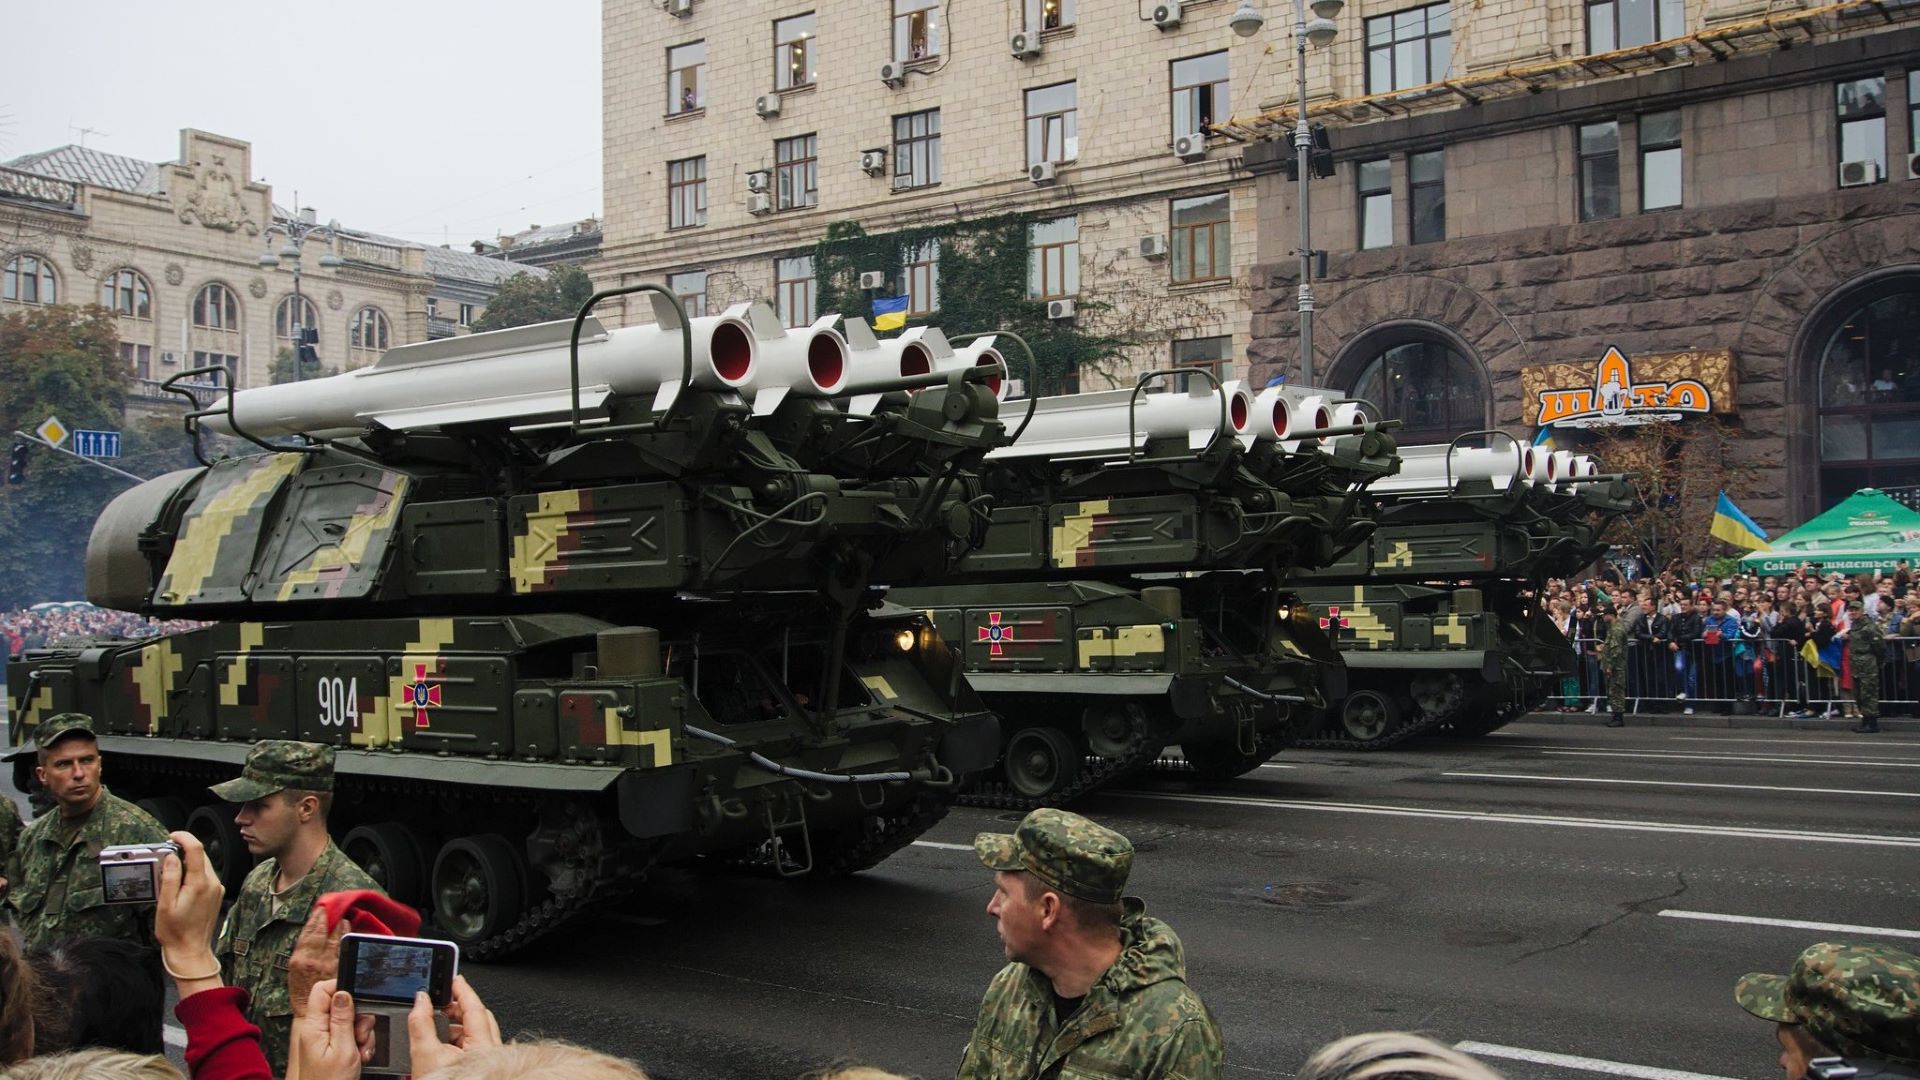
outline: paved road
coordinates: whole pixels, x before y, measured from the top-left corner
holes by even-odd
[[[1204,788],[1166,781],[1099,797],[1079,808],[1130,834],[1140,850],[1133,890],[1185,937],[1192,980],[1226,1031],[1232,1076],[1289,1075],[1314,1047],[1344,1033],[1404,1027],[1493,1046],[1510,1077],[1592,1077],[1617,1062],[1652,1080],[1685,1080],[1657,1069],[1730,1077],[1776,1076],[1771,1031],[1732,1004],[1731,984],[1747,970],[1784,971],[1799,947],[1847,932],[1744,921],[1768,918],[1900,930],[1896,943],[1920,944],[1920,738],[1515,725],[1477,743],[1424,742],[1384,754],[1288,753],[1241,781]],[[981,990],[1002,961],[985,907],[990,880],[965,847],[977,830],[1010,828],[1017,816],[961,809],[915,847],[852,881],[811,885],[695,873],[670,874],[629,910],[579,924],[524,961],[471,971],[509,1030],[558,1036],[633,1057],[666,1080],[787,1076],[843,1058],[931,1076],[951,1075]]]

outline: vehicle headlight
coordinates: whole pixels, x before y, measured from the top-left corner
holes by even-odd
[[[913,629],[902,628],[894,636],[894,642],[901,652],[912,652],[917,642],[917,635]]]

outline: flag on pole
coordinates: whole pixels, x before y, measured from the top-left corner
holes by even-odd
[[[1766,550],[1770,548],[1769,538],[1765,532],[1732,502],[1723,490],[1720,495],[1710,528],[1711,535],[1732,545],[1747,550]]]
[[[1547,426],[1542,426],[1536,433],[1532,443],[1533,447],[1549,450],[1555,449],[1554,440],[1554,432],[1552,428]]]
[[[876,297],[872,302],[873,326],[874,331],[883,331],[901,329],[905,324],[909,298],[904,296],[885,298]]]

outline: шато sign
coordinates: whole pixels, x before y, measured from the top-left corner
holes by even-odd
[[[1730,350],[1649,355],[1632,361],[1617,348],[1610,348],[1594,368],[1568,362],[1522,369],[1521,375],[1527,421],[1535,427],[1583,428],[1678,420],[1693,416],[1734,411],[1733,358]]]

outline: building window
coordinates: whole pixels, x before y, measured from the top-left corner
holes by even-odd
[[[1599,53],[1645,45],[1683,34],[1685,24],[1684,0],[1587,0],[1587,41],[1589,53]]]
[[[4,287],[0,294],[0,299],[27,304],[57,304],[58,293],[57,282],[51,263],[41,257],[30,255],[20,255],[9,261],[4,269]]]
[[[1908,72],[1907,81],[1907,96],[1909,107],[1909,153],[1920,153],[1920,71]]]
[[[1357,166],[1357,183],[1360,227],[1359,246],[1363,249],[1389,247],[1393,242],[1393,226],[1390,159],[1380,158],[1375,160],[1359,162]]]
[[[1909,485],[1920,472],[1920,368],[1920,354],[1913,346],[1912,328],[1920,319],[1920,281],[1904,276],[1874,287],[1846,307],[1823,343],[1819,363],[1819,396],[1822,506],[1831,506],[1861,487],[1892,487]]]
[[[355,315],[351,326],[350,343],[356,363],[373,359],[390,347],[390,328],[388,318],[376,308],[369,306],[360,309]]]
[[[1410,210],[1410,242],[1416,244],[1436,242],[1446,240],[1446,214],[1444,172],[1444,153],[1439,150],[1409,154],[1408,159]]]
[[[1450,2],[1429,5],[1365,20],[1367,88],[1369,94],[1403,90],[1443,80],[1449,75],[1451,48]]]
[[[1606,122],[1582,125],[1577,130],[1579,169],[1579,215],[1582,222],[1616,218],[1620,212],[1619,167],[1619,135],[1617,122]]]
[[[100,304],[119,316],[145,320],[151,319],[151,294],[148,282],[142,275],[132,269],[122,269],[107,276],[102,282]]]
[[[469,303],[463,303],[459,305],[458,326],[469,327],[474,322],[476,311],[476,305]]]
[[[814,260],[811,254],[777,259],[775,263],[776,309],[783,324],[790,329],[808,326],[814,318],[815,292]]]
[[[776,162],[775,175],[777,201],[776,208],[782,210],[817,206],[817,134],[809,134],[775,141]]]
[[[1836,103],[1839,126],[1839,162],[1871,162],[1871,182],[1881,182],[1887,178],[1886,124],[1885,111],[1886,82],[1884,77],[1873,77],[1836,84]]]
[[[704,156],[668,162],[669,229],[706,225],[707,210],[706,164]]]
[[[707,273],[702,269],[668,274],[666,283],[668,288],[683,304],[689,317],[701,317],[707,314],[706,294],[707,286]]]
[[[1231,377],[1232,340],[1230,336],[1208,337],[1173,341],[1172,346],[1173,366],[1181,368],[1200,368],[1209,371],[1224,383]],[[1207,390],[1212,387],[1203,379],[1195,379],[1191,374],[1179,374],[1174,377],[1171,388],[1177,392],[1185,392],[1195,388],[1194,383]]]
[[[1177,283],[1196,282],[1228,278],[1231,274],[1230,203],[1229,194],[1222,193],[1172,200],[1170,209],[1172,282]]]
[[[1209,133],[1216,118],[1221,118],[1228,107],[1228,53],[1222,51],[1195,57],[1173,61],[1171,65],[1171,99],[1172,137],[1176,140],[1184,136]]]
[[[240,356],[210,351],[193,351],[193,368],[220,368],[223,372],[217,372],[208,377],[212,385],[238,385],[237,374],[240,362]]]
[[[192,307],[192,325],[198,328],[236,333],[240,329],[238,303],[234,292],[222,284],[213,283],[205,286],[196,294]]]
[[[1403,419],[1405,427],[1394,435],[1404,445],[1447,442],[1461,433],[1486,428],[1490,392],[1478,364],[1438,337],[1417,332],[1390,342],[1366,361],[1353,385],[1353,394],[1374,404],[1382,415]]]
[[[1079,245],[1077,216],[1067,216],[1029,225],[1029,267],[1028,298],[1035,300],[1057,299],[1077,295],[1079,288]]]
[[[1027,167],[1043,162],[1061,162],[1075,160],[1078,151],[1076,82],[1067,82],[1025,91]]]
[[[119,350],[121,357],[127,368],[135,377],[143,380],[152,378],[152,351],[150,345],[127,342],[119,342]]]
[[[438,317],[438,303],[437,298],[429,296],[426,300],[426,314],[429,319],[433,319]]]
[[[896,61],[919,60],[939,55],[941,49],[940,0],[893,0],[893,56]]]
[[[903,259],[903,277],[909,302],[908,315],[924,315],[936,312],[939,308],[939,264],[940,248],[938,240],[929,240],[924,243],[906,250]]]
[[[775,90],[786,90],[813,85],[816,77],[816,61],[813,43],[816,33],[816,15],[812,12],[774,21],[775,55],[774,60]]]
[[[1024,0],[1025,19],[1024,26],[1029,31],[1058,29],[1073,25],[1076,20],[1076,0]]]
[[[941,175],[940,130],[940,117],[938,108],[894,117],[894,142],[892,151],[894,165],[893,188],[898,189],[916,188],[938,183]]]
[[[302,295],[298,300],[292,296],[285,297],[275,308],[275,337],[280,340],[292,342],[295,327],[316,327],[318,322],[317,310],[311,300]],[[429,298],[429,316],[434,315],[433,298]]]
[[[1679,109],[1643,115],[1638,119],[1638,141],[1640,153],[1640,179],[1641,207],[1643,212],[1676,208],[1682,206],[1682,170],[1681,115]]]
[[[705,78],[706,52],[704,40],[669,48],[667,54],[667,111],[669,115],[677,115],[705,108]]]

